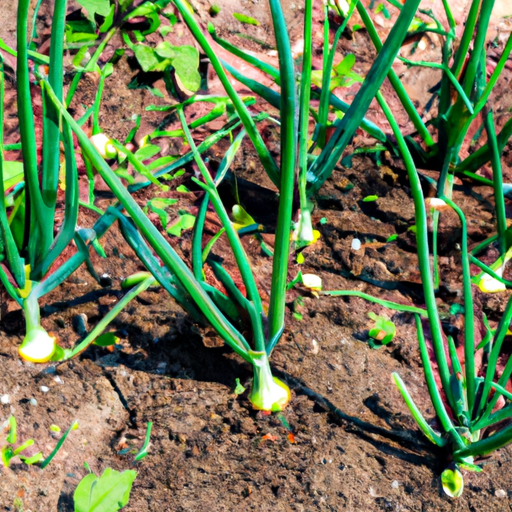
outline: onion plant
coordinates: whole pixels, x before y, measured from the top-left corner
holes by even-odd
[[[394,380],[419,427],[428,439],[437,445],[449,450],[453,463],[442,475],[443,489],[452,496],[459,496],[463,489],[462,469],[481,472],[480,458],[512,442],[512,428],[508,420],[512,417],[512,393],[507,389],[512,372],[512,359],[503,345],[512,319],[512,298],[508,302],[498,328],[492,330],[483,312],[475,311],[470,264],[476,265],[487,275],[505,285],[512,284],[476,258],[476,254],[486,245],[485,241],[470,252],[468,248],[466,220],[462,211],[447,195],[441,195],[438,201],[425,200],[412,153],[383,95],[378,92],[377,99],[393,131],[408,174],[415,211],[416,238],[420,273],[424,292],[426,309],[403,305],[381,300],[359,292],[349,291],[322,292],[327,295],[342,296],[357,296],[396,310],[412,312],[415,317],[422,364],[428,391],[442,432],[437,432],[424,417],[416,405],[399,375],[393,374]],[[432,210],[439,211],[450,208],[459,216],[461,227],[461,256],[464,322],[462,340],[454,340],[443,331],[436,300],[434,275],[431,262],[428,227],[428,217]],[[428,336],[424,331],[424,325],[428,325]],[[426,318],[429,322],[424,324],[420,317]]]
[[[312,87],[312,0],[306,0],[304,14],[304,47],[300,80],[300,107],[298,140],[299,154],[299,168],[298,189],[300,200],[300,210],[297,233],[298,245],[314,241],[311,221],[312,197],[331,175],[343,152],[359,126],[388,147],[391,143],[381,129],[363,117],[386,76],[398,79],[390,68],[406,35],[419,3],[417,0],[408,0],[374,64],[364,80],[353,73],[350,64],[339,70],[338,83],[349,85],[354,78],[363,83],[350,106],[331,93],[331,77],[337,44],[354,10],[363,6],[357,0],[349,2],[343,13],[337,4],[325,5],[325,33],[324,60],[321,72],[321,87]],[[279,93],[245,76],[233,66],[225,62],[213,63],[218,75],[225,74],[222,66],[235,78],[278,109],[285,91],[285,86],[277,69],[217,36],[214,27],[210,24],[209,31],[214,40],[224,48],[266,74],[281,88]],[[334,7],[345,20],[337,30],[331,49],[328,44],[329,36],[328,9]],[[412,103],[405,95],[408,111],[421,121]],[[205,52],[212,51],[205,37],[199,40]],[[329,118],[330,108],[338,114],[338,119],[332,123]],[[313,133],[309,134],[310,115],[316,121]],[[318,99],[318,111],[313,109],[310,102],[312,98]],[[327,127],[333,128],[331,138],[327,138]]]
[[[271,0],[270,4],[279,54],[283,99],[281,103],[281,160],[279,169],[262,143],[254,121],[242,100],[227,86],[227,92],[245,129],[236,137],[215,178],[211,176],[194,142],[185,118],[185,103],[176,107],[184,133],[202,177],[193,179],[206,193],[194,230],[192,271],[144,213],[77,123],[68,112],[48,80],[42,80],[42,87],[60,114],[64,125],[74,131],[83,152],[114,193],[128,214],[129,218],[116,211],[111,213],[116,215],[126,238],[154,277],[194,318],[207,320],[222,338],[239,356],[252,365],[254,377],[249,399],[256,409],[272,411],[280,410],[290,400],[290,391],[286,385],[272,376],[268,359],[284,329],[286,289],[294,185],[297,175],[297,159],[296,146],[298,128],[296,110],[297,96],[294,69],[289,40],[279,0]],[[272,279],[268,312],[264,309],[252,270],[237,230],[222,202],[217,189],[245,133],[253,139],[262,164],[275,171],[273,178],[278,182],[280,191],[274,252]],[[210,202],[221,222],[234,256],[245,287],[245,294],[239,290],[230,275],[217,260],[208,257],[212,244],[202,249],[202,236],[206,210]],[[205,259],[227,292],[228,297],[207,283],[203,274]],[[177,0],[176,5],[193,32],[197,25],[185,4]],[[154,253],[159,257],[164,266],[159,263]],[[217,59],[212,53],[210,59]]]
[[[60,152],[61,139],[56,110],[46,103],[43,116],[44,147],[41,180],[39,176],[35,130],[30,85],[27,37],[28,0],[20,0],[18,4],[17,35],[17,71],[18,114],[23,160],[23,173],[19,175],[19,181],[13,189],[8,180],[9,169],[13,164],[5,161],[3,143],[3,113],[4,82],[3,61],[0,71],[0,116],[2,125],[0,131],[0,196],[3,201],[0,216],[3,264],[0,268],[0,278],[9,295],[21,305],[26,321],[26,335],[19,349],[21,357],[41,363],[50,359],[56,348],[55,338],[47,333],[41,325],[38,299],[69,275],[70,265],[64,265],[55,270],[54,263],[74,238],[84,246],[88,240],[86,232],[76,230],[78,210],[78,179],[72,139],[70,129],[62,131],[62,140],[65,150],[65,213],[62,225],[56,236],[54,219],[59,188]],[[62,98],[62,55],[66,1],[56,0],[54,9],[48,79],[57,97]]]
[[[413,136],[404,137],[383,94],[379,90],[374,94],[393,131],[397,150],[404,162],[408,174],[415,210],[417,249],[426,309],[403,306],[351,291],[322,292],[329,295],[357,295],[387,307],[415,313],[420,352],[427,386],[442,432],[436,432],[421,414],[399,376],[394,374],[395,381],[420,429],[435,444],[449,449],[455,466],[444,471],[442,479],[445,491],[454,496],[460,495],[464,483],[459,468],[481,471],[479,459],[512,441],[512,428],[507,421],[512,415],[512,393],[506,388],[512,373],[512,360],[503,349],[512,314],[512,299],[508,303],[499,326],[493,331],[482,312],[475,311],[472,285],[479,284],[482,289],[503,290],[512,283],[503,279],[503,267],[511,256],[510,245],[504,206],[504,186],[502,180],[500,156],[512,132],[512,123],[507,122],[500,133],[496,134],[489,98],[512,49],[512,36],[507,42],[495,70],[488,76],[486,72],[485,39],[493,4],[492,0],[472,1],[459,46],[455,50],[455,24],[448,2],[443,2],[449,25],[446,30],[430,11],[422,11],[436,23],[425,27],[426,31],[435,32],[444,38],[443,61],[439,63],[405,61],[408,66],[425,66],[441,70],[442,75],[439,92],[439,114],[430,127],[426,126],[414,109],[397,75],[389,69],[388,77],[417,131]],[[440,279],[435,262],[437,251],[436,229],[442,209],[452,209],[459,217],[462,229],[461,250],[462,283],[464,303],[464,330],[460,346],[443,332],[436,300],[436,291]],[[451,199],[455,173],[460,173],[494,188],[497,225],[497,234],[469,251],[468,247],[466,221],[463,212]],[[459,159],[470,127],[480,114],[483,118],[482,129],[486,131],[488,143],[464,160]],[[439,170],[440,175],[436,184],[438,199],[425,201],[417,167]],[[358,1],[357,9],[381,59],[386,45],[396,35],[391,33],[383,46],[364,5]],[[498,243],[500,258],[490,268],[477,259],[477,254],[494,242]],[[494,179],[488,180],[475,173],[490,160]],[[428,216],[433,216],[434,234],[431,247],[429,241]],[[472,277],[470,273],[470,262],[480,268],[483,274]],[[428,336],[425,332],[420,316],[428,318]],[[401,16],[407,6],[393,1],[393,5],[401,10]],[[315,171],[319,162],[329,161],[318,157],[310,170]],[[484,334],[474,327],[481,324],[485,326]],[[431,134],[436,129],[437,143]],[[432,268],[431,255],[435,260]]]
[[[393,131],[408,174],[415,210],[417,249],[428,320],[429,335],[425,337],[423,324],[415,313],[420,351],[428,390],[443,433],[438,435],[423,417],[411,398],[399,376],[395,374],[394,378],[408,406],[421,429],[432,442],[449,449],[457,467],[448,469],[443,475],[445,490],[453,495],[460,495],[463,482],[459,468],[481,471],[477,458],[488,454],[512,441],[512,428],[503,421],[510,417],[512,394],[505,388],[512,373],[512,360],[503,353],[503,344],[512,315],[512,300],[508,303],[500,324],[495,331],[491,329],[482,313],[474,310],[470,263],[476,264],[487,274],[507,285],[501,276],[478,260],[475,255],[489,242],[482,243],[471,252],[468,248],[466,222],[463,212],[451,199],[451,187],[444,187],[438,191],[439,200],[425,202],[415,161],[410,146],[404,137],[383,95],[378,92],[377,99]],[[464,304],[464,319],[463,340],[459,348],[451,337],[444,334],[437,307],[435,294],[436,280],[431,264],[427,222],[429,214],[441,211],[444,207],[453,209],[459,217],[462,229],[461,246],[462,281]],[[462,116],[470,117],[467,113],[488,100],[488,87],[495,79],[494,75],[486,83],[485,64],[480,47],[475,46],[473,52],[480,54],[476,72],[480,77],[480,87],[465,94],[461,87],[456,87],[454,78],[448,79],[458,95],[458,99],[449,107],[445,115],[450,118],[453,109],[459,108]],[[494,160],[493,169],[499,172],[497,147],[489,151]],[[484,335],[474,327],[482,322],[486,327]],[[434,363],[429,356],[429,343],[432,347]],[[449,165],[447,176],[453,171],[453,165]],[[498,362],[506,364],[504,368],[498,368]],[[489,146],[493,145],[493,138],[489,137]],[[454,137],[460,134],[456,131],[450,134]],[[475,315],[483,317],[476,321]]]
[[[68,126],[62,124],[59,112],[43,90],[43,130],[42,141],[37,141],[32,104],[29,59],[37,64],[49,64],[49,74],[45,78],[56,98],[63,101],[63,48],[66,7],[66,0],[55,0],[49,59],[27,49],[28,0],[20,0],[18,4],[17,47],[17,74],[18,114],[23,164],[5,159],[6,153],[11,148],[3,145],[4,95],[4,74],[3,61],[0,55],[0,194],[3,202],[0,211],[0,279],[7,292],[21,307],[25,317],[26,333],[19,349],[20,357],[33,362],[46,362],[52,359],[65,359],[73,356],[91,343],[129,300],[153,282],[148,280],[127,294],[74,350],[64,351],[57,345],[56,338],[41,326],[39,300],[64,281],[84,262],[92,274],[99,280],[89,260],[89,250],[93,246],[101,253],[98,241],[117,218],[111,211],[102,215],[91,229],[81,229],[77,224],[79,204],[78,174],[72,133]],[[60,226],[55,224],[55,214],[62,195],[64,205],[63,220]],[[73,242],[78,251],[63,262],[63,254]],[[42,143],[42,163],[37,162],[37,143]],[[61,146],[64,150],[64,163],[61,164]],[[40,74],[36,67],[35,74]]]

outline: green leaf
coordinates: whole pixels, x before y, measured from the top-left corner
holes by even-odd
[[[106,468],[101,477],[97,477],[92,473],[85,476],[78,485],[74,495],[75,512],[115,512],[126,506],[129,500],[130,493],[133,482],[137,475],[137,471],[129,470],[121,473],[110,468]]]
[[[54,353],[51,358],[51,361],[60,361],[64,359],[65,357],[65,351],[58,345],[56,345],[56,348]]]
[[[256,224],[256,222],[246,211],[241,205],[235,204],[232,208],[232,213],[234,221],[235,228],[238,230],[244,227],[250,226]]]
[[[246,389],[240,382],[240,380],[241,379],[237,378],[235,380],[236,385],[234,389],[233,393],[238,396],[244,393]]]
[[[184,211],[179,212],[180,217],[178,221],[174,225],[167,229],[167,233],[175,236],[180,238],[182,230],[190,229],[194,226],[195,220],[195,216],[191,215]]]
[[[396,328],[393,322],[385,317],[379,316],[372,312],[368,312],[368,316],[375,322],[375,327],[369,330],[369,335],[371,339],[369,345],[370,343],[371,348],[379,348],[391,342],[396,334]]]
[[[390,242],[396,240],[398,238],[398,234],[395,233],[388,237],[388,240],[387,238],[386,242]]]
[[[118,342],[120,338],[115,335],[116,334],[110,332],[106,332],[98,337],[93,343],[94,345],[102,347],[106,347],[114,345]]]
[[[363,198],[363,202],[372,202],[376,201],[379,197],[376,195],[370,195]]]
[[[173,31],[173,27],[171,26],[161,26],[159,29],[159,31],[162,37],[164,37],[166,36]]]
[[[38,463],[42,461],[44,457],[42,453],[43,452],[39,452],[34,455],[30,457],[21,456],[20,454],[19,458],[26,464],[29,465],[33,465]]]
[[[302,273],[300,270],[297,275],[293,280],[289,282],[286,289],[287,289],[287,291],[293,288],[297,283],[301,283],[302,281]],[[303,259],[302,253],[298,253],[300,254],[296,257],[298,258],[298,256],[302,256]]]
[[[175,72],[181,83],[188,91],[195,92],[200,89],[201,77],[198,71],[199,63],[199,53],[197,49],[191,46],[186,45],[178,46],[174,46],[165,40],[155,48],[155,52],[161,57],[167,59],[174,68]]]
[[[144,72],[155,71],[162,61],[158,57],[153,49],[145,45],[138,44],[133,46],[133,50],[136,58]]]
[[[177,199],[167,198],[155,198],[150,200],[144,209],[144,211],[147,215],[149,209],[155,213],[159,216],[163,229],[167,229],[167,227],[169,220],[168,214],[166,208],[174,204],[179,201]]]
[[[381,12],[386,19],[390,19],[391,16],[385,4],[381,3],[382,4],[379,4],[375,11],[376,15],[377,14]]]
[[[146,433],[145,440],[141,449],[137,455],[136,455],[134,460],[136,461],[140,461],[141,460],[148,455],[148,450],[150,446],[150,439],[153,422],[148,422],[147,425],[147,429]]]
[[[4,185],[4,190],[6,191],[10,188],[14,186],[23,180],[23,165],[21,162],[13,161],[4,161],[3,165]]]
[[[109,0],[77,0],[80,5],[87,11],[87,16],[90,20],[94,22],[94,17],[96,13],[103,17],[107,17],[110,13],[110,9],[111,9]]]
[[[446,469],[441,475],[441,481],[444,492],[449,496],[453,498],[459,497],[463,493],[464,484],[463,477],[460,471],[456,468],[454,469]]]
[[[478,473],[483,471],[482,467],[479,466],[468,462],[458,462],[456,466],[467,471],[476,472]]]
[[[0,450],[0,460],[1,460],[4,467],[8,468],[10,464],[10,461],[13,457],[13,450],[11,446],[7,445],[4,445]]]
[[[11,415],[8,420],[9,426],[9,432],[6,438],[7,443],[11,444],[15,444],[17,441],[17,423],[15,417]]]
[[[353,66],[354,66],[356,59],[354,54],[347,54],[340,63],[335,66],[334,65],[334,69],[338,75],[346,75],[351,71]]]
[[[177,191],[181,193],[190,193],[191,191],[184,185],[180,185],[176,188],[176,192]]]
[[[260,22],[253,18],[240,13],[233,13],[233,16],[239,21],[245,24],[253,25],[255,26],[259,26]]]
[[[103,23],[100,27],[99,31],[102,33],[107,32],[111,27],[113,23],[115,11],[115,4],[112,4],[109,13],[106,17],[104,22]]]
[[[143,147],[138,149],[135,153],[135,157],[140,161],[142,162],[150,158],[151,158],[160,152],[160,147],[156,145],[152,144],[148,144]]]

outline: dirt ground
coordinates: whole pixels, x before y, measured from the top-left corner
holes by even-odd
[[[316,298],[303,289],[290,291],[285,334],[272,355],[272,371],[291,386],[294,399],[282,413],[266,415],[252,410],[246,396],[233,394],[236,377],[249,389],[251,369],[223,345],[210,329],[197,327],[165,292],[156,287],[143,293],[119,315],[110,328],[121,338],[114,351],[93,347],[80,357],[55,368],[21,362],[16,352],[25,328],[21,312],[3,295],[0,328],[0,424],[13,414],[19,425],[19,440],[34,439],[33,451],[51,452],[60,435],[49,430],[50,424],[65,429],[76,420],[80,423],[51,464],[44,470],[14,462],[9,469],[0,468],[0,510],[22,512],[73,511],[73,491],[85,473],[84,461],[98,474],[108,467],[121,470],[134,468],[138,473],[126,512],[332,511],[497,512],[512,510],[512,447],[502,449],[487,460],[483,474],[466,473],[464,495],[455,501],[442,493],[438,476],[449,463],[447,455],[423,438],[394,385],[390,373],[398,371],[427,419],[434,415],[421,371],[414,321],[410,313],[393,313],[357,298]],[[321,233],[320,241],[304,250],[305,264],[290,263],[290,280],[300,270],[321,275],[325,290],[346,289],[357,290],[405,304],[421,305],[422,295],[413,234],[414,214],[406,173],[391,158],[378,167],[369,157],[357,156],[351,168],[340,166],[319,193],[312,221]],[[42,313],[43,327],[59,336],[63,347],[77,342],[77,318],[92,327],[121,296],[120,280],[143,268],[114,225],[101,242],[109,258],[91,257],[97,272],[108,276],[100,287],[83,268],[45,298]],[[163,113],[144,111],[148,105],[170,102],[170,97],[156,98],[146,89],[126,88],[138,70],[123,56],[106,84],[99,121],[104,131],[122,140],[133,126],[132,114],[144,114],[138,138],[160,126],[170,130],[177,122]],[[268,7],[256,1],[242,1],[242,6],[220,1],[221,13],[213,20],[221,35],[275,63]],[[250,144],[246,142],[233,164],[242,204],[257,221],[271,227],[275,220],[275,193],[254,157]],[[440,307],[449,322],[449,304],[463,300],[455,245],[460,234],[456,217],[446,214],[440,228],[442,287]],[[462,183],[456,189],[454,199],[467,216],[470,241],[477,244],[494,231],[491,189]],[[368,346],[369,311],[390,316],[398,329],[392,344],[375,351]],[[264,303],[270,290],[271,263],[253,237],[245,236],[243,242],[251,259]],[[437,74],[401,69],[405,83],[420,111],[424,110]],[[373,55],[364,31],[357,31],[340,42],[339,55],[355,51],[360,73],[367,71]],[[510,68],[494,97],[498,124],[503,124],[511,114]],[[175,186],[184,183],[194,191],[189,178],[194,170],[187,167],[187,173],[165,196],[180,199],[176,207],[196,212],[198,194],[176,192]],[[506,301],[506,294],[478,297],[491,322],[498,322]],[[292,1],[285,4],[292,41],[300,48],[302,11]],[[94,77],[86,77],[72,110],[79,117],[95,92]],[[15,99],[11,88],[7,98],[7,142],[16,142]],[[142,447],[148,421],[154,422],[149,455],[135,464],[133,453]],[[190,231],[170,241],[186,259],[190,255]],[[256,27],[243,25],[230,15],[241,10],[262,23]],[[194,44],[182,25],[168,36],[172,42]],[[432,39],[415,57],[426,61],[440,51]],[[512,150],[508,147],[503,158],[505,181],[512,182]],[[277,156],[275,129],[270,124],[263,130],[267,141]],[[227,146],[224,141],[210,150],[211,162],[220,161]],[[84,209],[79,220],[81,226],[91,226],[98,216]],[[13,20],[13,5],[1,2],[0,19]],[[209,21],[207,1],[194,2],[203,21]],[[15,24],[1,26],[0,36],[11,43]],[[44,7],[38,21],[42,32],[52,23]],[[301,320],[293,316],[291,304],[302,295]],[[502,39],[511,24],[496,24],[494,36]],[[231,264],[225,240],[214,249]],[[408,121],[394,99],[393,106],[405,131]],[[141,205],[156,194],[148,189],[136,195]],[[97,205],[103,208],[112,200],[107,192],[101,192]],[[264,46],[236,36],[240,31],[264,42]],[[176,141],[162,149],[171,154],[181,148]],[[210,93],[220,92],[220,84],[211,76]],[[206,227],[210,236],[217,230],[213,215]],[[376,107],[369,117],[385,126]],[[373,193],[380,198],[371,204],[361,199]],[[351,150],[368,143],[358,135]],[[351,249],[354,237],[363,243],[359,251]],[[205,129],[193,133],[200,140],[210,133]],[[264,240],[272,247],[273,234],[267,233]],[[258,212],[263,197],[269,206]],[[349,99],[353,88],[342,92]]]

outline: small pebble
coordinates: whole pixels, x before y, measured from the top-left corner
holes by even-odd
[[[37,406],[37,400],[35,398],[31,398],[30,400],[30,404],[33,406]]]
[[[54,379],[55,382],[59,384],[63,384],[63,382],[61,378],[59,377],[61,376],[55,376]]]
[[[4,404],[4,405],[9,403],[10,401],[10,396],[7,394],[5,394],[0,397],[0,403]]]
[[[503,498],[507,497],[507,493],[506,491],[502,489],[499,489],[495,491],[495,496],[499,498]]]
[[[99,284],[103,287],[113,286],[112,285],[112,279],[110,275],[106,273],[105,273],[100,276],[100,280]]]
[[[41,392],[44,393],[48,393],[50,389],[49,387],[45,386],[41,386],[40,389]]]
[[[395,480],[391,483],[391,487],[394,489],[398,489],[399,485],[399,482],[396,480]]]
[[[356,238],[355,237],[352,241],[351,246],[352,250],[359,251],[361,247],[361,243],[360,239]]]
[[[80,336],[84,335],[87,331],[88,327],[88,317],[83,313],[81,313],[73,318],[72,324],[74,329],[76,333]]]
[[[311,352],[313,355],[317,355],[319,351],[319,347],[318,343],[314,338],[311,342],[312,348],[311,347]]]

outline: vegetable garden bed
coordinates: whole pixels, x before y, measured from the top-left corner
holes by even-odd
[[[25,318],[19,305],[2,289],[0,335],[0,422],[16,417],[19,442],[34,439],[25,455],[49,454],[70,424],[79,422],[47,468],[23,464],[17,459],[0,470],[0,506],[11,511],[72,511],[74,490],[89,470],[99,475],[107,468],[138,471],[126,511],[338,510],[359,511],[504,511],[512,504],[511,447],[505,447],[483,460],[483,473],[464,472],[465,489],[457,501],[444,495],[439,476],[451,462],[449,451],[435,446],[422,434],[393,382],[392,373],[400,374],[417,406],[437,431],[441,429],[425,383],[413,313],[393,311],[357,296],[333,297],[319,294],[303,277],[286,293],[285,330],[271,357],[272,374],[290,387],[293,398],[283,410],[270,413],[253,409],[249,397],[253,375],[252,365],[234,353],[211,326],[197,324],[164,289],[153,283],[126,306],[106,329],[116,337],[114,345],[92,346],[73,359],[41,365],[20,360],[18,350],[25,333]],[[291,282],[299,273],[321,277],[323,290],[349,290],[416,308],[425,308],[416,244],[415,213],[407,171],[400,156],[384,149],[374,152],[376,141],[359,129],[330,177],[316,195],[310,223],[321,237],[290,255],[286,281]],[[125,295],[121,282],[145,268],[115,222],[100,241],[107,258],[90,249],[90,262],[100,279],[97,283],[84,265],[41,300],[41,327],[58,338],[61,349],[72,349]],[[174,132],[183,129],[177,112],[155,108],[183,101],[188,95],[173,75],[176,99],[159,71],[146,70],[119,33],[114,35],[98,61],[102,69],[118,48],[128,48],[105,77],[96,124],[110,137],[123,142],[140,122],[132,141],[134,153],[155,130]],[[240,237],[266,314],[272,296],[272,262],[278,206],[276,189],[257,156],[249,139],[245,136],[229,167],[234,178],[219,185],[219,195],[228,210],[239,203],[262,229]],[[195,252],[189,216],[199,217],[204,191],[192,178],[200,176],[198,165],[189,161],[162,190],[153,185],[133,192],[133,198],[188,265]],[[271,17],[260,3],[235,6],[227,2],[193,4],[204,29],[209,21],[216,25],[215,35],[277,67]],[[438,262],[442,285],[436,298],[444,329],[461,342],[465,318],[454,304],[463,304],[460,259],[461,229],[458,215],[451,210],[442,214],[438,229]],[[493,187],[464,178],[455,182],[452,198],[465,215],[470,249],[497,232]],[[79,209],[77,227],[91,229],[102,212],[115,203],[115,197],[95,171],[92,203],[86,166],[78,160],[79,200],[90,205]],[[394,66],[417,110],[426,119],[436,114],[429,103],[441,72],[398,63]],[[354,29],[354,19],[336,47],[335,64],[352,52],[356,57],[353,72],[365,77],[376,57],[366,31]],[[4,144],[19,143],[15,73],[16,61],[6,53]],[[509,59],[492,94],[494,120],[498,133],[510,118],[512,66]],[[488,39],[487,68],[492,74],[512,26],[497,4]],[[75,120],[84,116],[97,97],[100,74],[85,72],[69,110]],[[417,34],[401,49],[401,56],[434,62],[442,51],[436,35]],[[475,311],[483,311],[495,328],[505,312],[509,291],[490,295],[473,286]],[[184,23],[177,21],[169,32],[153,31],[143,43],[153,48],[162,42],[198,47]],[[283,5],[295,58],[301,56],[304,10],[291,2]],[[220,236],[212,251],[239,289],[246,290],[226,236]],[[270,156],[280,162],[279,127],[270,118],[257,125]],[[321,68],[323,29],[322,5],[313,5],[313,68]],[[217,46],[218,56],[252,79],[277,91],[272,80]],[[50,2],[43,0],[37,19],[39,52],[47,48],[53,18]],[[415,131],[387,80],[381,87],[404,135]],[[158,158],[187,152],[184,137],[165,136],[150,141],[159,147]],[[233,142],[226,136],[203,154],[211,173],[216,172]],[[396,11],[374,7],[370,11],[384,40],[396,19]],[[228,113],[192,131],[197,146],[223,128]],[[226,95],[212,68],[203,61],[198,70],[209,80],[203,94]],[[375,100],[365,116],[394,140],[391,130]],[[204,234],[208,241],[224,226],[211,207],[205,215]],[[387,345],[374,329],[379,316],[392,321],[397,332]],[[193,102],[184,110],[188,126],[211,110],[209,103]],[[501,158],[504,183],[512,183],[512,146],[507,144]],[[279,109],[258,98],[250,112],[279,119]],[[41,89],[32,86],[36,133],[42,129]],[[348,87],[335,89],[340,98],[350,104],[360,86],[357,79]],[[424,193],[436,195],[429,181],[438,175],[427,168],[420,170]],[[204,266],[206,282],[226,291],[212,266]],[[489,266],[499,257],[498,248],[493,246],[478,258]],[[0,36],[7,45],[15,46],[14,27],[6,24]],[[135,461],[144,443],[148,422],[153,422],[147,455]],[[0,5],[0,19],[13,19],[17,5]],[[55,262],[58,269],[77,250],[71,243]],[[65,62],[65,92],[76,72],[68,58]],[[70,1],[67,20],[78,19],[80,6]],[[142,17],[129,28],[143,33],[149,21]],[[62,219],[64,191],[59,191],[56,219]],[[237,82],[236,89],[243,97],[255,94]],[[484,332],[483,320],[475,317],[475,330]],[[479,174],[492,180],[490,164]],[[137,175],[130,166],[123,179]],[[510,218],[510,204],[506,196],[504,209]],[[509,267],[501,277],[512,281]],[[92,136],[92,121],[83,127]],[[22,158],[12,150],[8,159]],[[247,19],[233,17],[240,10]],[[167,9],[178,20],[179,11]]]

